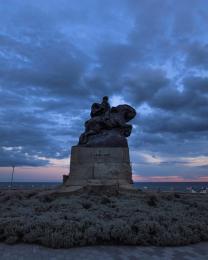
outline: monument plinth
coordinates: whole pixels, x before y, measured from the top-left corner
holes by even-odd
[[[85,132],[81,135],[77,146],[73,146],[71,150],[70,171],[69,175],[64,177],[64,186],[75,190],[85,186],[102,185],[100,186],[115,185],[124,188],[131,188],[132,180],[132,175],[127,138],[125,138],[131,134],[132,126],[126,123],[136,115],[136,111],[131,107],[127,105],[118,105],[120,106],[110,108],[107,97],[104,97],[102,104],[95,103],[92,105],[91,112],[91,119],[85,122]]]

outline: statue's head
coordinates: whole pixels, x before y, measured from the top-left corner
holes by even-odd
[[[108,100],[108,96],[104,96],[103,99],[103,101],[107,102]]]

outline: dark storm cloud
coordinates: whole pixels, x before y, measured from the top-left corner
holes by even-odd
[[[208,82],[208,78],[204,77],[195,77],[191,76],[183,79],[183,90],[176,89],[176,86],[172,86],[161,89],[156,93],[150,102],[151,105],[162,109],[171,111],[182,110],[190,115],[190,112],[195,113],[199,112],[203,117],[202,109],[206,114],[208,98],[207,94],[208,90],[207,84]]]
[[[66,158],[69,154],[69,147],[78,141],[78,136],[84,130],[83,122],[89,118],[89,110],[92,102],[98,102],[103,95],[123,99],[137,108],[139,115],[133,122],[135,126],[129,143],[133,149],[169,155],[178,153],[181,157],[206,155],[208,126],[207,122],[208,110],[208,76],[206,71],[208,58],[206,29],[208,10],[206,1],[185,0],[176,3],[170,0],[128,1],[29,1],[8,0],[1,3],[0,14],[1,29],[0,34],[0,94],[1,98],[0,113],[0,160],[2,166],[11,163],[22,165],[46,165],[50,158]]]
[[[199,131],[200,132],[208,131],[208,121],[203,118],[194,117],[187,115],[181,115],[177,113],[173,114],[164,114],[160,112],[158,113],[155,112],[153,115],[143,118],[141,118],[141,124],[144,125],[143,129],[145,132],[160,133],[166,132],[180,134],[180,133],[197,132],[197,135]]]
[[[208,44],[206,44],[195,42],[190,45],[188,49],[187,57],[186,61],[188,66],[197,67],[201,68],[206,69],[208,68]]]
[[[33,156],[27,155],[29,154],[24,154],[24,153],[20,147],[14,147],[11,149],[3,147],[1,147],[0,150],[1,157],[0,161],[1,167],[21,166],[44,166],[48,165],[49,161],[50,160],[44,159],[40,159]]]
[[[124,92],[126,92],[128,98],[137,105],[143,102],[147,102],[151,101],[158,92],[159,91],[164,89],[169,83],[169,81],[165,74],[165,72],[159,69],[153,69],[149,68],[143,69],[144,68],[136,70],[134,74],[129,76],[124,80],[124,84],[127,88],[124,88]]]
[[[1,82],[2,80],[4,84],[9,83],[16,87],[17,85],[21,88],[33,86],[44,88],[49,92],[55,93],[57,95],[62,95],[76,93],[80,94],[79,85],[79,81],[84,70],[85,57],[72,46],[68,43],[60,38],[58,34],[58,39],[50,38],[44,43],[44,38],[40,41],[39,46],[29,44],[21,43],[20,49],[13,46],[7,47],[9,51],[15,52],[19,59],[15,64],[11,64],[11,59],[2,58],[2,66],[0,70]],[[24,49],[24,56],[21,57],[21,48]]]

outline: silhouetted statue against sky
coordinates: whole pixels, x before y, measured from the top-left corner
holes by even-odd
[[[98,103],[94,103],[91,108],[91,114],[90,112],[91,119],[85,122],[85,132],[81,134],[79,141],[79,146],[95,147],[128,147],[128,145],[126,137],[130,136],[132,128],[132,125],[126,123],[135,117],[136,113],[135,109],[130,106],[125,104],[124,105],[120,105],[111,108],[106,95],[103,99],[101,104]]]

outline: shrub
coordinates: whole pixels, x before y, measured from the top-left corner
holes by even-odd
[[[157,206],[158,199],[156,195],[150,195],[150,196],[147,201],[147,203],[148,205],[153,207]]]
[[[83,208],[87,209],[91,208],[92,204],[90,202],[84,201],[86,202],[82,202],[82,204]]]

